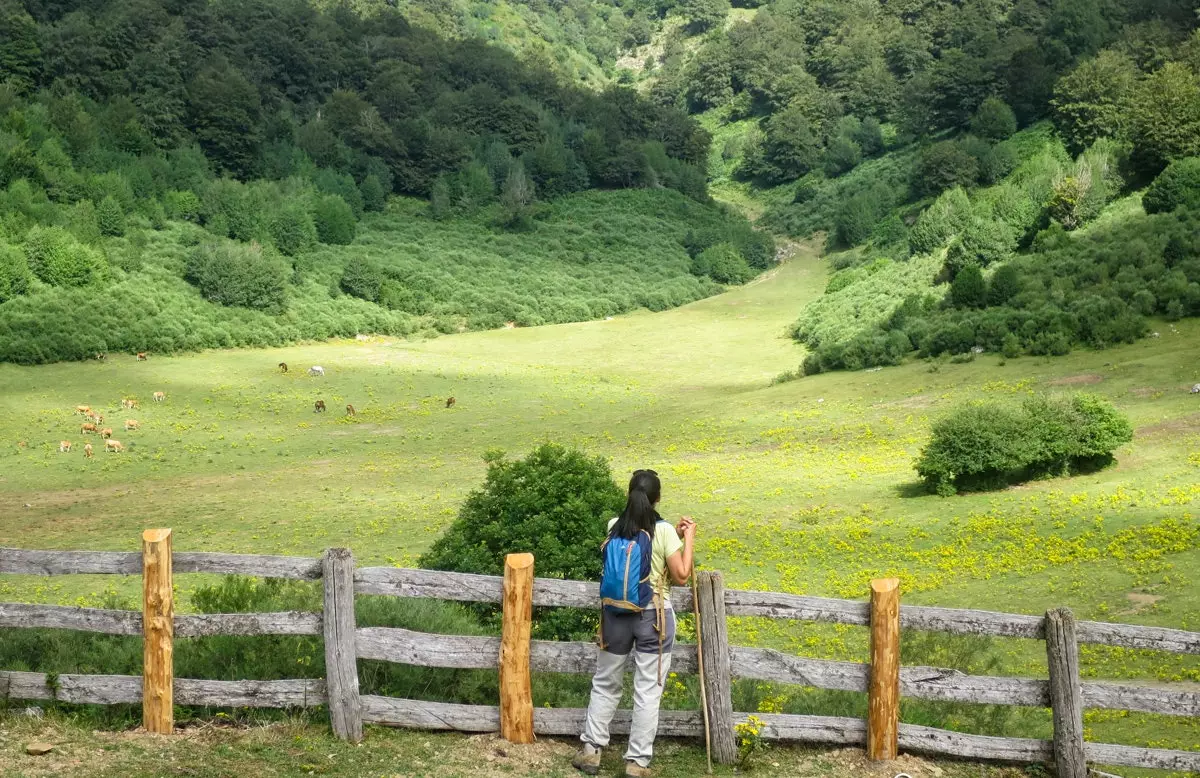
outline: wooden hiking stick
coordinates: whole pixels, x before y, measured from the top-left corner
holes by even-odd
[[[712,762],[709,715],[707,707],[705,684],[704,664],[702,646],[700,611],[700,605],[695,568],[693,563],[691,582],[697,643],[698,674],[700,681],[700,690],[704,727],[707,764],[707,774],[712,775]]]

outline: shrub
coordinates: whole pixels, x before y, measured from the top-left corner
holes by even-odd
[[[924,149],[919,157],[915,173],[914,187],[919,194],[934,195],[957,186],[968,187],[976,183],[979,176],[979,164],[977,159],[969,154],[960,143],[953,141],[940,141]]]
[[[106,266],[106,261],[99,251],[78,243],[71,234],[59,227],[34,227],[26,236],[24,249],[29,268],[43,282],[56,286],[81,286],[90,283],[102,274]]]
[[[974,217],[951,244],[946,256],[946,265],[954,274],[971,265],[984,267],[1009,255],[1017,248],[1017,233],[1003,221],[988,218]]]
[[[853,195],[841,203],[835,215],[835,222],[832,236],[835,246],[851,247],[861,244],[869,238],[887,207],[876,188],[871,188]]]
[[[607,533],[607,521],[620,513],[625,503],[624,493],[614,482],[606,460],[552,443],[542,444],[522,460],[508,460],[501,453],[491,452],[485,456],[488,466],[484,486],[468,495],[455,521],[419,560],[423,568],[496,575],[502,574],[505,554],[537,550],[537,573],[541,577],[587,580],[598,580],[601,567],[599,547]],[[538,635],[553,638],[578,634],[586,622],[563,612],[541,615],[535,628]]]
[[[188,259],[186,278],[197,287],[205,298],[223,305],[244,307],[270,311],[279,311],[285,306],[287,283],[291,270],[287,263],[257,244],[246,245],[225,241],[204,244],[195,248]]]
[[[343,272],[340,282],[340,288],[347,293],[359,298],[373,302],[378,302],[385,279],[384,273],[375,263],[356,255],[349,260]]]
[[[359,186],[365,211],[383,211],[386,206],[386,198],[387,194],[378,176],[374,174],[369,174],[363,180]]]
[[[957,308],[981,308],[987,305],[987,286],[979,266],[972,264],[963,268],[955,277],[950,287],[949,296],[951,303]]]
[[[931,491],[945,495],[953,494],[960,488],[996,488],[1012,481],[1045,474],[1066,475],[1074,468],[1089,468],[1109,463],[1116,448],[1132,440],[1132,428],[1127,420],[1106,401],[1093,395],[1079,394],[1068,399],[1032,397],[1018,407],[996,402],[976,403],[957,408],[934,423],[931,438],[915,463],[915,469]]]
[[[990,97],[984,100],[971,119],[971,132],[978,136],[993,141],[1005,140],[1017,131],[1017,123],[1015,115],[1011,108],[1001,99],[994,97]]]
[[[270,234],[276,248],[285,256],[294,256],[310,249],[317,243],[318,238],[316,228],[312,218],[306,209],[298,204],[290,203],[282,207],[273,217],[270,224]]]
[[[922,212],[908,235],[909,248],[912,254],[926,254],[931,253],[944,246],[953,235],[965,227],[968,222],[971,210],[970,202],[965,192],[960,188],[954,188],[940,195],[936,201]]]
[[[1144,194],[1142,202],[1147,213],[1169,212],[1179,207],[1185,207],[1200,210],[1200,157],[1189,157],[1173,161],[1158,176]]]
[[[164,196],[164,206],[168,218],[196,222],[200,221],[201,202],[196,194],[188,190],[170,190]]]
[[[693,259],[691,270],[694,275],[705,275],[720,283],[729,284],[741,284],[753,278],[755,274],[741,254],[730,243],[719,243],[704,250]]]
[[[839,136],[832,141],[827,148],[823,167],[825,174],[829,177],[836,177],[856,167],[862,160],[863,152],[859,144],[850,138],[843,136]]]
[[[315,197],[312,206],[312,216],[320,242],[326,244],[347,245],[354,240],[356,229],[356,220],[351,206],[339,195],[328,194]]]
[[[125,214],[121,206],[113,196],[109,195],[102,199],[96,211],[96,216],[100,233],[106,236],[124,236],[126,228]]]
[[[0,243],[0,304],[26,292],[32,279],[32,274],[29,269],[24,253],[16,247]]]
[[[998,268],[992,275],[988,284],[987,305],[998,306],[1007,304],[1020,290],[1020,271],[1015,265],[1005,264]]]

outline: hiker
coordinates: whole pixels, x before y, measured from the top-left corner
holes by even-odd
[[[588,775],[598,774],[602,749],[609,744],[609,728],[623,691],[625,664],[632,651],[634,668],[633,712],[628,747],[625,753],[625,775],[634,778],[648,777],[664,682],[669,670],[676,623],[669,596],[670,583],[685,585],[692,571],[696,522],[685,516],[675,527],[662,519],[656,509],[661,493],[661,482],[653,470],[636,470],[631,478],[626,505],[620,516],[609,523],[609,534],[602,547],[601,612],[600,646],[580,749],[571,764]]]

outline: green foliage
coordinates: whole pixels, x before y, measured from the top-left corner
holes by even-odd
[[[542,444],[521,460],[509,460],[497,451],[485,456],[488,466],[484,485],[467,496],[456,519],[419,560],[423,568],[494,575],[502,574],[505,555],[536,549],[538,576],[579,580],[598,580],[601,564],[599,549],[605,536],[607,521],[620,513],[626,500],[623,491],[616,485],[606,460],[552,443]],[[591,622],[567,614],[550,612],[539,618],[534,631],[541,637],[573,637]]]
[[[284,308],[287,296],[287,284],[291,271],[286,262],[256,244],[248,246],[226,241],[205,243],[195,248],[188,257],[186,279],[195,285],[206,299],[227,306],[238,306],[276,312]]]
[[[115,198],[110,195],[105,197],[100,203],[96,210],[96,216],[99,232],[106,236],[124,236],[126,229],[126,223],[125,214],[122,208]]]
[[[1143,170],[1157,172],[1173,159],[1200,155],[1200,76],[1182,64],[1171,62],[1141,81],[1133,93],[1129,119],[1129,135],[1134,141],[1134,158]]]
[[[969,264],[959,271],[951,284],[949,292],[949,300],[956,308],[982,308],[986,306],[988,299],[988,288],[979,265]]]
[[[270,222],[270,236],[276,248],[286,256],[295,256],[309,250],[317,244],[318,240],[317,230],[311,215],[303,205],[296,203],[288,203],[276,211]]]
[[[33,227],[25,237],[24,250],[29,269],[43,282],[55,286],[83,286],[91,283],[103,276],[107,263],[102,254],[94,248],[81,244],[67,231],[57,227]]]
[[[359,186],[364,211],[378,212],[385,210],[387,193],[382,184],[379,177],[373,173],[366,176]]]
[[[933,424],[929,443],[924,447],[914,466],[930,491],[945,495],[967,488],[992,488],[1043,474],[1068,475],[1072,469],[1089,469],[1108,464],[1117,448],[1132,440],[1132,426],[1109,402],[1093,395],[1078,394],[1068,398],[1033,397],[1018,407],[997,403],[976,403],[955,409]]]
[[[1017,123],[1015,115],[1010,107],[1001,99],[994,97],[989,97],[982,102],[971,119],[971,131],[977,136],[993,142],[1005,140],[1014,134],[1017,129]]]
[[[1155,213],[1168,212],[1180,207],[1200,210],[1200,157],[1189,157],[1172,161],[1145,192],[1141,201],[1147,213]]]
[[[25,255],[18,247],[0,243],[0,303],[26,293],[32,281],[33,276],[29,269]]]
[[[755,274],[743,257],[734,246],[728,243],[719,243],[705,249],[692,260],[691,273],[700,276],[707,276],[720,283],[727,284],[741,284],[753,278]]]
[[[969,222],[971,210],[969,199],[962,188],[956,187],[941,194],[933,204],[921,212],[908,235],[909,250],[914,254],[929,254],[944,246],[952,236],[964,229]]]
[[[975,184],[979,176],[979,161],[969,154],[960,143],[952,141],[942,141],[933,144],[922,151],[914,175],[914,186],[918,192],[929,195],[935,195],[943,191],[956,187],[969,187]]]
[[[32,87],[41,69],[42,59],[37,25],[34,20],[20,3],[13,0],[6,0],[0,4],[0,71],[17,89],[26,90]]]
[[[315,225],[317,236],[321,243],[339,245],[348,245],[353,241],[356,230],[356,220],[350,205],[338,195],[321,195],[314,198],[311,208],[312,219]]]
[[[1127,127],[1126,105],[1135,88],[1138,77],[1137,67],[1128,56],[1113,50],[1105,50],[1092,59],[1085,60],[1057,82],[1053,102],[1056,124],[1072,150],[1078,153],[1101,137],[1122,138]]]
[[[385,277],[382,271],[375,263],[356,255],[347,263],[340,280],[340,288],[347,293],[359,298],[372,302],[378,302]]]
[[[679,0],[675,7],[677,11],[681,14],[691,29],[697,32],[706,31],[721,24],[731,9],[729,0]]]

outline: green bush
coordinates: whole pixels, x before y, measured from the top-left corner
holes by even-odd
[[[308,250],[315,246],[318,240],[316,228],[312,218],[306,209],[299,204],[289,203],[277,211],[270,222],[270,234],[275,247],[285,256],[295,256]]]
[[[18,247],[0,243],[0,304],[26,292],[32,280],[32,274],[29,269],[24,253]]]
[[[954,306],[960,308],[982,308],[986,306],[988,297],[988,291],[987,284],[978,265],[970,264],[958,272],[950,286],[949,299]]]
[[[1185,207],[1200,210],[1200,157],[1189,157],[1172,161],[1158,176],[1144,194],[1142,204],[1147,213],[1168,212],[1180,207]]]
[[[382,212],[386,206],[386,198],[387,194],[378,176],[374,174],[369,174],[363,180],[359,186],[363,203],[364,210],[370,212]]]
[[[958,141],[940,141],[929,146],[921,152],[915,172],[914,187],[919,194],[934,195],[955,187],[970,187],[979,180],[979,162]]]
[[[485,484],[466,498],[455,521],[419,560],[423,568],[496,575],[502,574],[505,554],[536,550],[538,577],[597,580],[601,569],[599,548],[607,532],[607,521],[619,514],[625,504],[625,493],[615,484],[606,460],[552,443],[542,444],[522,460],[509,460],[495,451],[485,456],[488,466]],[[551,611],[540,616],[535,627],[536,635],[553,639],[588,633],[595,614],[581,620],[578,614]]]
[[[340,282],[340,288],[347,293],[359,298],[373,302],[379,302],[382,288],[385,280],[384,273],[376,264],[360,256],[355,256],[350,259],[343,272]]]
[[[1067,475],[1074,469],[1088,469],[1110,463],[1114,450],[1132,439],[1132,428],[1127,420],[1106,401],[1093,395],[1079,394],[1069,398],[1033,397],[1019,407],[997,402],[975,403],[957,408],[933,423],[930,442],[923,448],[914,466],[930,491],[948,496],[963,488],[979,489],[997,488],[1012,482],[1042,475]]]
[[[194,192],[186,190],[172,190],[165,193],[163,205],[169,218],[194,222],[200,221],[201,202]]]
[[[692,262],[691,271],[694,275],[707,276],[720,283],[729,284],[742,284],[754,277],[755,273],[735,247],[728,243],[720,243],[707,248],[695,257]]]
[[[935,202],[922,212],[908,234],[908,241],[911,254],[929,254],[944,246],[954,234],[965,228],[969,221],[971,210],[971,205],[966,193],[963,189],[956,187],[940,195]]]
[[[99,231],[106,236],[124,236],[126,228],[126,220],[124,211],[116,199],[110,195],[105,197],[100,203],[96,210],[96,215]]]
[[[237,306],[277,312],[285,307],[287,295],[287,283],[292,271],[286,262],[257,244],[246,245],[224,241],[204,244],[192,250],[187,263],[186,278],[197,287],[206,299],[228,306]]]
[[[33,227],[26,236],[24,246],[25,256],[31,271],[42,281],[53,286],[81,286],[91,283],[103,274],[107,263],[102,254],[97,250],[77,242],[71,234],[59,227]]]
[[[315,198],[312,207],[312,216],[320,242],[325,244],[348,245],[354,240],[356,229],[356,219],[350,205],[338,195],[323,195]]]
[[[1005,140],[1014,134],[1017,129],[1017,123],[1015,115],[1010,107],[1001,99],[994,97],[989,97],[981,103],[971,120],[971,130],[975,135],[994,142]]]

